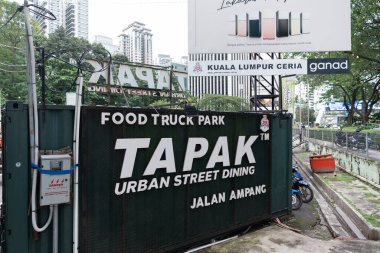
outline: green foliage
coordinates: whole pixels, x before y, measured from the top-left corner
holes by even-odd
[[[148,107],[152,105],[154,106],[155,105],[170,104],[170,103],[169,99],[163,99],[159,97],[140,96],[132,95],[128,95],[127,97],[129,105],[132,107]]]
[[[380,111],[378,111],[373,114],[372,115],[372,120],[377,121],[379,121],[380,119]]]
[[[95,60],[101,63],[108,62],[109,56],[104,47],[98,44],[90,44],[87,40],[67,35],[66,31],[63,27],[59,27],[55,32],[50,34],[48,38],[42,37],[36,38],[35,44],[45,49],[46,83],[46,103],[51,104],[64,104],[66,99],[65,92],[75,92],[76,86],[76,81],[80,68],[84,79],[84,99],[86,104],[110,104],[113,99],[114,95],[104,94],[99,94],[87,92],[88,83],[85,81],[88,80],[91,74],[89,71],[93,71],[95,69],[89,64],[85,60]],[[36,55],[37,61],[41,63],[42,55]],[[41,96],[41,79],[38,83],[40,98]]]
[[[157,107],[170,104],[170,100],[166,99],[159,99],[161,100],[157,100],[150,104],[150,106]]]
[[[2,28],[0,32],[0,43],[10,47],[0,46],[0,62],[3,63],[0,67],[3,70],[0,70],[0,88],[5,99],[10,100],[23,99],[27,97],[26,76],[26,66],[17,66],[20,65],[25,65],[25,54],[23,50],[25,49],[25,33],[23,15],[18,12],[9,24]],[[0,27],[4,25],[7,20],[14,14],[18,7],[18,4],[0,0]],[[8,66],[10,65],[18,65],[16,66]],[[21,50],[15,49],[20,48]]]
[[[315,113],[314,109],[310,108],[298,107],[297,106],[295,114],[296,116],[296,121],[299,122],[299,116],[301,112],[301,123],[304,125],[309,125],[316,121]],[[309,124],[307,123],[308,121],[309,119]]]
[[[380,98],[379,94],[380,84],[380,11],[380,6],[378,0],[352,0],[352,52],[309,53],[301,54],[294,54],[306,58],[322,58],[327,57],[332,58],[337,57],[349,57],[351,74],[339,75],[312,75],[299,77],[298,79],[311,85],[317,87],[325,84],[329,86],[329,90],[326,94],[325,99],[329,98],[332,94],[336,100],[337,99],[345,103],[346,109],[348,113],[348,124],[354,123],[354,116],[357,115],[361,117],[363,123],[368,122],[369,117],[373,110],[373,106]],[[363,101],[363,109],[359,110],[353,106],[356,101]]]
[[[249,109],[249,106],[246,100],[238,97],[236,97],[221,95],[207,94],[209,95],[205,95],[202,99],[201,98],[198,105],[200,110],[226,111],[244,111]]]
[[[130,62],[127,56],[126,56],[122,54],[116,53],[118,54],[114,54],[112,57],[114,62],[117,63],[125,64]]]

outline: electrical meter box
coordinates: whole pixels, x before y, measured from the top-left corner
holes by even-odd
[[[60,174],[60,171],[69,171],[71,163],[71,155],[41,155],[41,160],[42,170],[46,173],[41,173],[40,188],[40,206],[52,205],[57,204],[61,204],[70,202],[70,180],[71,174]]]

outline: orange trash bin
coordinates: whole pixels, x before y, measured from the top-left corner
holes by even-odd
[[[317,173],[328,172],[334,172],[335,168],[335,160],[332,154],[326,154],[322,155],[314,155],[309,157],[310,161],[310,166],[313,172]]]

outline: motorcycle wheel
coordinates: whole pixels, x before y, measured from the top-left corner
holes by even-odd
[[[301,208],[302,204],[302,199],[300,195],[301,194],[296,193],[298,194],[293,193],[292,196],[292,210],[297,210]]]
[[[311,186],[301,185],[300,185],[299,189],[301,194],[302,202],[307,203],[309,203],[313,198],[313,190],[309,187]]]

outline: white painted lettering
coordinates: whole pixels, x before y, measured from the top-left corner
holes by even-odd
[[[148,148],[150,143],[150,138],[138,138],[134,139],[117,139],[115,146],[116,151],[117,150],[122,149],[126,149],[120,177],[122,179],[131,177],[133,172],[136,157],[137,153],[137,150],[141,148]]]
[[[186,150],[185,158],[184,160],[183,171],[191,171],[193,162],[194,159],[203,157],[207,152],[209,144],[208,143],[207,139],[203,138],[189,138]],[[197,151],[196,150],[197,146],[199,147]]]
[[[217,143],[216,143],[209,160],[207,164],[206,168],[214,168],[216,163],[223,163],[223,167],[230,166],[229,152],[228,145],[227,137],[226,136],[222,136],[218,138]]]
[[[101,115],[101,125],[105,125],[106,121],[110,121],[109,120],[110,113],[108,112],[102,112]]]
[[[166,173],[175,173],[176,171],[173,146],[172,138],[162,138],[155,151],[143,175],[145,176],[150,175],[154,175],[157,169],[161,168],[165,168],[166,169]],[[166,159],[162,160],[161,159],[164,154]]]
[[[251,147],[258,137],[259,136],[250,136],[250,137],[245,144],[245,136],[239,136],[238,144],[237,145],[237,149],[235,157],[235,165],[241,165],[243,156],[246,155],[248,155],[247,156],[249,163],[256,163],[254,155]]]

